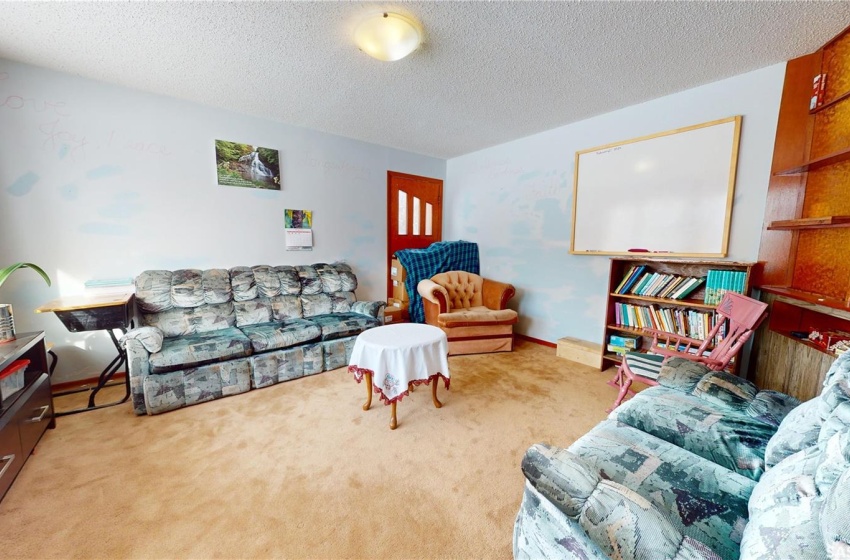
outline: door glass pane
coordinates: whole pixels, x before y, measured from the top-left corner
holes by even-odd
[[[433,207],[431,203],[426,203],[425,208],[426,208],[425,217],[425,230],[424,234],[427,236],[432,236],[432,219]]]
[[[398,235],[407,235],[407,193],[400,190],[398,192]]]
[[[414,197],[413,200],[413,211],[412,209],[413,216],[412,235],[420,235],[420,224],[421,202],[418,197]]]

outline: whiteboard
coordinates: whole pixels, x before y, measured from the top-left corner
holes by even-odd
[[[570,249],[571,254],[632,255],[636,252],[664,253],[668,256],[726,257],[733,198],[741,122],[741,115],[576,152],[573,200],[573,228]]]

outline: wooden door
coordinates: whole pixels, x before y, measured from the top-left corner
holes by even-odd
[[[442,240],[442,180],[388,171],[388,222],[387,279],[388,297],[392,296],[392,284],[389,273],[390,262],[394,253],[401,249],[427,248],[431,243]]]

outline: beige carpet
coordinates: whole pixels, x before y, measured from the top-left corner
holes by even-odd
[[[519,341],[516,352],[451,358],[451,391],[439,390],[443,409],[433,407],[429,387],[420,387],[398,406],[399,428],[389,430],[390,409],[374,397],[371,411],[361,410],[366,390],[341,369],[152,417],[135,417],[129,404],[56,419],[57,429],[48,431],[0,505],[0,540],[3,558],[511,558],[513,524],[522,494],[521,458],[528,445],[542,441],[566,446],[602,419],[616,394],[605,382],[610,376],[556,357],[553,349]],[[56,398],[57,408],[76,406],[76,397]]]

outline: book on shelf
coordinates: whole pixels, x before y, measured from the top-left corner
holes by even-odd
[[[685,282],[689,279],[683,276],[674,276],[674,278],[659,292],[657,297],[662,298],[670,298],[672,293],[676,290]]]
[[[638,294],[643,287],[649,280],[654,274],[649,272],[644,272],[637,281],[631,288],[628,292],[634,294]]]
[[[704,303],[708,305],[717,305],[722,299],[724,294],[728,291],[744,294],[746,281],[746,271],[718,270],[709,270],[706,280],[706,288],[705,292]]]
[[[640,343],[641,337],[637,336],[619,335],[609,335],[609,344],[626,348],[631,349],[635,349],[640,347]]]
[[[622,294],[627,293],[628,291],[634,284],[640,276],[642,272],[647,268],[643,265],[638,266],[631,266],[613,293]]]
[[[692,277],[678,290],[672,295],[673,299],[681,300],[685,298],[697,289],[705,282],[705,278],[699,277]]]
[[[623,355],[628,352],[632,350],[632,349],[625,347],[611,344],[607,344],[607,350],[614,353],[619,355]]]

